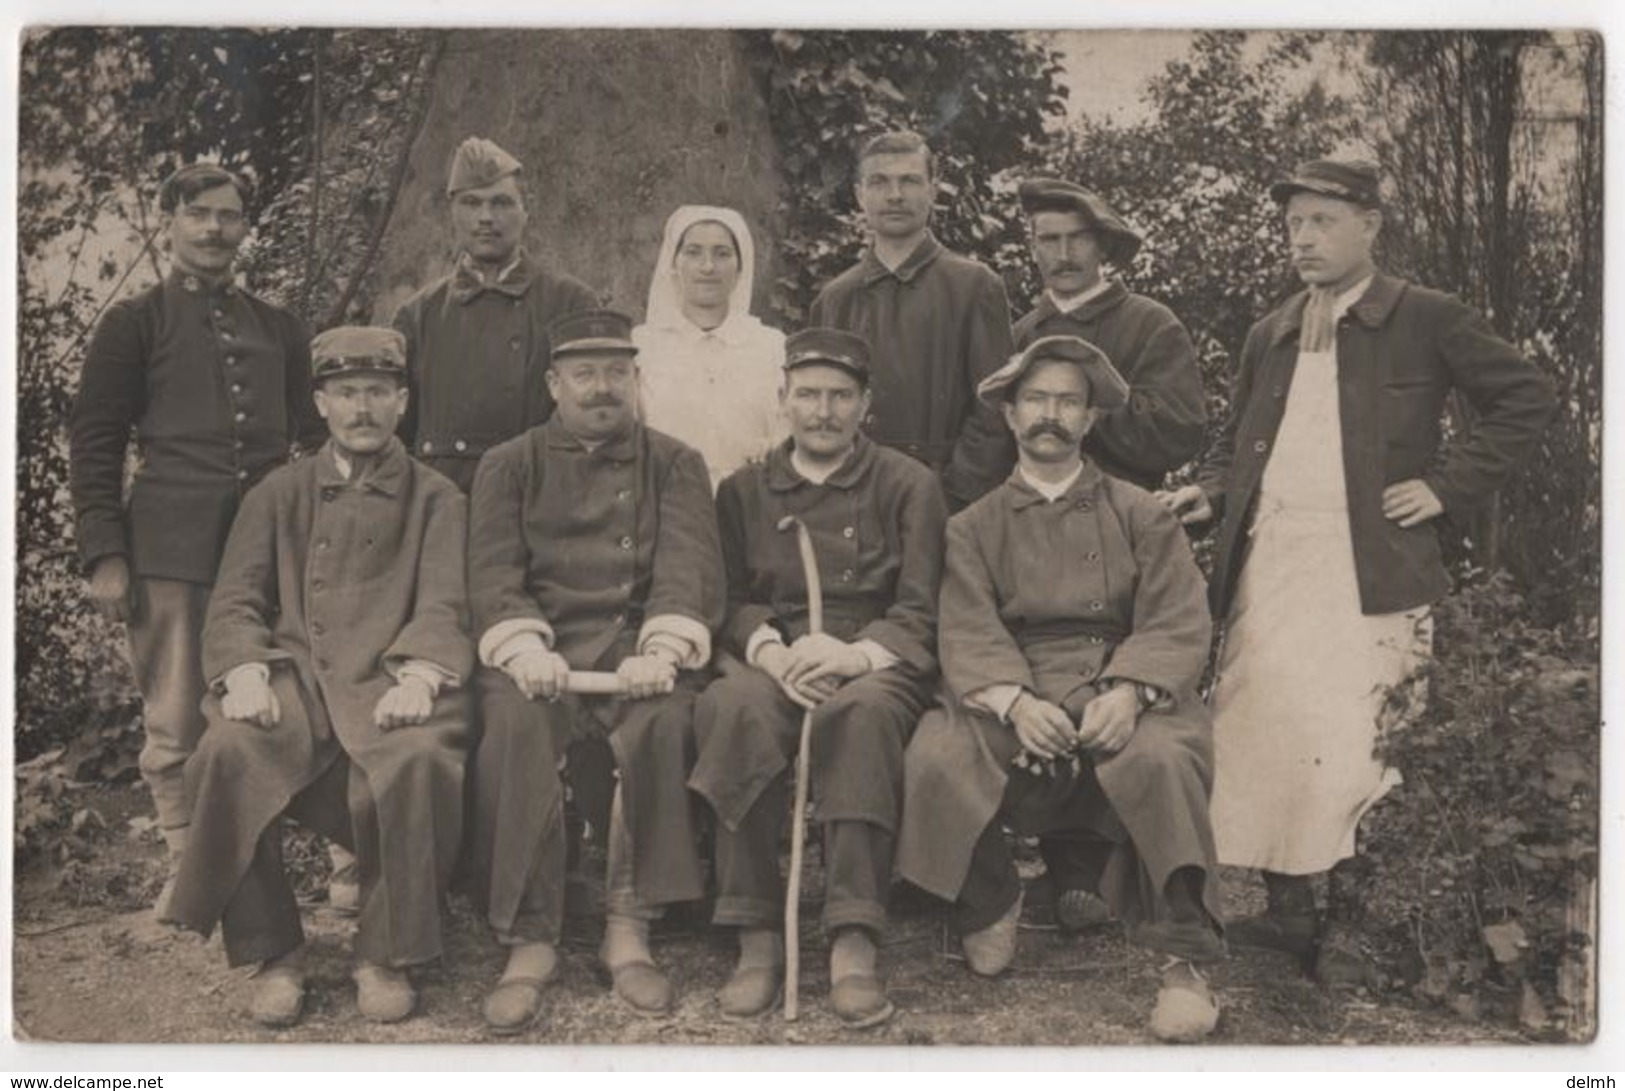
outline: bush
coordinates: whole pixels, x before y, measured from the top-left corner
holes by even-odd
[[[1417,995],[1467,1014],[1519,1020],[1528,1028],[1586,1038],[1590,1032],[1589,967],[1594,956],[1589,908],[1597,870],[1600,728],[1597,633],[1541,627],[1508,575],[1469,573],[1460,591],[1436,609],[1436,657],[1427,674],[1427,707],[1378,748],[1406,780],[1375,809],[1364,824],[1365,852],[1376,865],[1377,908],[1404,929],[1414,971],[1407,975]]]

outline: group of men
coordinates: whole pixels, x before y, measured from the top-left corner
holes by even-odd
[[[971,971],[994,976],[1012,964],[1024,901],[1008,832],[1037,837],[1063,925],[1121,921],[1134,941],[1166,957],[1149,1028],[1162,1040],[1195,1041],[1213,1031],[1219,1008],[1200,968],[1226,952],[1214,869],[1221,860],[1265,870],[1268,912],[1231,925],[1231,938],[1330,958],[1355,956],[1317,909],[1308,878],[1352,855],[1354,823],[1386,784],[1355,682],[1404,674],[1414,647],[1343,678],[1347,647],[1415,631],[1447,584],[1431,519],[1489,494],[1536,439],[1552,402],[1546,381],[1459,302],[1374,271],[1370,251],[1382,218],[1374,167],[1316,160],[1276,186],[1295,263],[1309,287],[1256,325],[1243,350],[1229,420],[1188,488],[1153,492],[1201,451],[1205,402],[1192,339],[1174,314],[1104,272],[1125,269],[1142,240],[1098,195],[1065,180],[1031,179],[1019,189],[1045,296],[1013,326],[999,275],[937,243],[928,226],[938,187],[931,151],[915,133],[891,132],[860,149],[855,192],[872,236],[859,264],[827,285],[786,347],[780,401],[790,438],[712,487],[697,452],[640,423],[632,322],[527,253],[521,163],[487,139],[464,141],[447,181],[456,266],[402,307],[393,328],[337,327],[308,341],[297,320],[233,285],[231,259],[247,233],[248,187],[218,166],[183,167],[159,195],[174,271],[158,286],[112,307],[90,343],[72,425],[73,495],[92,602],[125,623],[146,711],[142,764],[175,865],[159,913],[205,934],[221,926],[230,963],[258,965],[252,1015],[268,1027],[296,1022],[304,1004],[303,931],[280,856],[279,818],[292,815],[355,854],[358,1007],[371,1020],[405,1019],[418,1003],[409,969],[442,955],[443,902],[459,860],[506,963],[482,1010],[493,1033],[516,1034],[534,1022],[558,963],[567,854],[564,780],[604,834],[606,910],[600,957],[619,1000],[644,1013],[669,1011],[676,991],[650,951],[650,925],[667,906],[707,895],[701,828],[713,826],[714,923],[738,929],[739,957],[717,1000],[723,1016],[748,1019],[776,1006],[786,977],[780,851],[802,718],[811,722],[808,770],[822,843],[831,1009],[846,1026],[875,1026],[893,1014],[876,959],[894,875],[952,902]],[[1231,624],[1218,682],[1218,728],[1199,694],[1215,615]],[[1205,585],[1181,524],[1222,520],[1215,580]],[[1477,410],[1467,433],[1441,449],[1438,419],[1452,389]],[[1226,710],[1271,784],[1253,800],[1257,769],[1226,767]],[[1312,597],[1317,550],[1338,553],[1348,586]],[[1278,633],[1271,619],[1295,601],[1325,611]],[[1308,642],[1314,676],[1295,677],[1286,640]],[[133,428],[142,458],[124,502],[124,455]],[[1326,818],[1325,778],[1351,782]],[[1343,629],[1341,646],[1315,646],[1316,628]],[[1307,727],[1338,701],[1334,731]]]

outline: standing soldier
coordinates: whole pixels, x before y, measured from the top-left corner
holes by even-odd
[[[1315,974],[1328,984],[1365,981],[1370,972],[1357,942],[1365,882],[1356,853],[1356,829],[1363,814],[1399,779],[1374,754],[1390,689],[1409,682],[1431,654],[1431,604],[1450,589],[1434,519],[1463,514],[1496,490],[1536,442],[1555,404],[1549,382],[1461,301],[1378,271],[1371,254],[1383,220],[1377,167],[1364,161],[1315,160],[1269,190],[1283,208],[1292,260],[1307,287],[1254,325],[1242,349],[1230,418],[1193,484],[1163,497],[1186,524],[1222,519],[1210,593],[1215,616],[1229,619],[1213,697],[1217,764],[1212,813],[1220,861],[1264,871],[1267,912],[1230,925],[1234,943],[1315,955]],[[1474,419],[1461,436],[1441,445],[1441,411],[1454,390],[1473,408]],[[1325,918],[1318,916],[1310,877],[1331,872]]]
[[[169,848],[171,872],[162,907],[189,832],[182,768],[204,728],[201,632],[208,599],[229,530],[244,492],[303,443],[318,443],[322,425],[310,404],[309,338],[299,320],[233,284],[233,260],[248,232],[249,189],[243,179],[217,166],[196,163],[176,171],[160,188],[159,203],[172,269],[161,283],[110,308],[91,337],[70,422],[71,487],[79,552],[89,579],[89,599],[104,618],[127,623],[130,656],[144,705],[140,768],[153,796],[160,828]],[[123,484],[132,429],[141,459],[125,503]]]
[[[858,427],[869,405],[870,353],[861,338],[838,330],[808,329],[789,338],[781,401],[792,435],[761,463],[747,465],[722,483],[717,503],[728,577],[727,647],[753,668],[729,674],[708,687],[695,714],[699,753],[690,785],[710,802],[718,817],[716,923],[740,928],[740,962],[719,998],[727,1016],[752,1016],[772,1007],[783,981],[782,899],[778,852],[787,806],[786,780],[797,750],[802,710],[812,710],[810,778],[823,828],[826,871],[825,926],[832,935],[831,1005],[848,1026],[869,1026],[884,1021],[893,1010],[875,972],[875,943],[884,927],[895,836],[901,812],[903,753],[935,680],[934,631],[945,509],[935,477],[918,463],[863,436]],[[809,590],[795,535],[779,529],[786,515],[801,520],[811,537],[822,578],[825,632],[809,633]]]
[[[543,270],[522,244],[527,219],[519,161],[491,141],[470,136],[453,157],[447,187],[456,257],[453,273],[420,291],[402,306],[393,323],[406,337],[414,395],[401,434],[416,455],[452,479],[466,493],[471,488],[478,462],[486,450],[548,419],[555,405],[545,378],[550,358],[549,327],[562,316],[597,306],[597,294],[579,279]]]
[[[671,985],[654,964],[648,946],[649,922],[666,903],[696,899],[703,891],[687,782],[692,746],[692,713],[724,602],[722,566],[708,472],[698,452],[636,421],[638,375],[629,319],[595,310],[556,323],[548,383],[558,409],[552,419],[493,449],[480,463],[473,493],[470,540],[470,594],[478,642],[483,730],[473,774],[474,864],[488,922],[509,953],[505,971],[483,1007],[487,1025],[496,1033],[517,1033],[535,1019],[542,989],[555,970],[563,914],[566,850],[559,763],[575,740],[607,739],[620,777],[609,817],[606,931],[599,957],[613,977],[615,996],[640,1012],[666,1012],[674,1001]],[[565,689],[570,671],[614,671],[624,687],[619,697],[573,695]]]
[[[863,418],[866,432],[877,443],[903,451],[939,472],[949,504],[962,508],[1001,481],[1013,462],[1013,450],[997,416],[976,401],[976,384],[1005,363],[1013,351],[1008,304],[1001,279],[986,266],[944,248],[928,230],[936,184],[934,158],[923,138],[912,131],[895,131],[873,137],[858,152],[856,195],[872,239],[859,262],[824,286],[810,308],[809,326],[839,328],[865,338],[874,362],[872,411]]]
[[[1085,440],[1085,452],[1103,471],[1148,489],[1161,488],[1164,476],[1194,458],[1200,449],[1206,417],[1200,373],[1191,336],[1169,308],[1149,298],[1129,291],[1120,279],[1103,276],[1104,264],[1121,272],[1141,246],[1142,238],[1097,195],[1068,181],[1035,177],[1019,184],[1019,200],[1028,220],[1030,248],[1046,289],[1037,305],[1014,325],[1016,345],[1022,349],[1040,337],[1062,334],[1080,337],[1101,349],[1130,384],[1130,397],[1122,407],[1102,417]]]
[[[473,663],[465,589],[466,500],[447,479],[411,459],[393,433],[408,396],[403,341],[393,329],[344,327],[323,332],[314,342],[315,402],[332,436],[318,454],[274,473],[248,495],[231,533],[208,612],[203,668],[212,688],[204,707],[209,726],[185,771],[197,818],[166,917],[206,935],[220,923],[229,964],[259,963],[252,1014],[263,1026],[282,1027],[297,1021],[304,1001],[303,935],[294,895],[282,867],[280,815],[287,813],[358,853],[361,882],[355,978],[362,1016],[392,1023],[410,1016],[417,1000],[406,969],[441,956],[441,903],[459,847],[468,703],[463,687]]]

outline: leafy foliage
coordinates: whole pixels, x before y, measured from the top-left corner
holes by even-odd
[[[1378,904],[1402,927],[1415,963],[1413,986],[1418,995],[1468,1011],[1485,1011],[1518,1019],[1532,1029],[1571,1029],[1590,999],[1571,987],[1592,955],[1587,907],[1597,869],[1599,802],[1596,758],[1600,741],[1596,637],[1539,625],[1508,575],[1474,573],[1463,588],[1436,608],[1436,658],[1428,670],[1425,707],[1407,727],[1386,737],[1382,756],[1403,771],[1406,784],[1382,801],[1363,825],[1365,855],[1377,863]]]

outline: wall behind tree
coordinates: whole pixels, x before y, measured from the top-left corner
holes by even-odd
[[[755,232],[758,258],[753,298],[760,314],[777,267],[775,216],[781,185],[767,112],[734,33],[726,31],[470,30],[452,32],[434,79],[433,98],[381,250],[372,318],[385,323],[412,292],[447,271],[453,255],[444,183],[451,156],[462,139],[475,134],[494,140],[524,162],[530,219],[525,244],[546,266],[572,274],[608,294],[612,305],[641,319],[666,217],[680,204],[722,204],[739,210]]]

